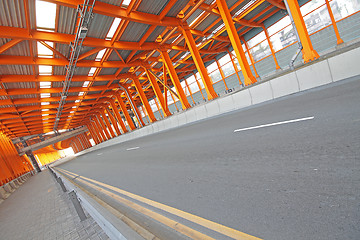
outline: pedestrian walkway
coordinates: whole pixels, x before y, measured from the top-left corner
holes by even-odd
[[[46,240],[53,239],[66,239],[77,240],[94,239],[98,240],[109,239],[108,237],[94,220],[86,212],[87,219],[81,222],[71,201],[70,201],[68,193],[64,193],[59,185],[49,171],[45,170],[29,179],[22,185],[3,202],[0,205],[0,239],[9,239],[13,240],[20,239],[42,239]]]

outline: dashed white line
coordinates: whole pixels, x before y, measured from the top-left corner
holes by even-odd
[[[134,148],[130,148],[126,149],[127,151],[139,149],[141,147],[132,147]]]
[[[238,132],[243,131],[255,129],[262,128],[266,127],[279,125],[284,124],[298,122],[303,121],[310,120],[314,119],[314,116],[310,117],[308,117],[297,119],[284,121],[273,123],[267,124],[251,127],[238,129],[234,130],[234,132]]]

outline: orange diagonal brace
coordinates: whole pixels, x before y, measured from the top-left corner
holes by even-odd
[[[160,103],[160,105],[164,113],[167,117],[171,115],[171,114],[168,108],[162,93],[160,88],[156,80],[152,74],[145,68],[144,69],[151,84],[155,94]],[[167,90],[164,86],[164,91],[166,92]]]
[[[173,84],[180,98],[179,100],[180,100],[183,109],[186,109],[191,107],[182,88],[178,77],[174,67],[171,61],[170,57],[166,51],[160,51],[164,63],[168,71]]]
[[[189,28],[185,27],[186,28],[182,28],[182,31],[190,51],[193,59],[198,71],[199,72],[207,93],[207,94],[209,100],[219,97],[218,96],[213,87],[212,82],[206,69],[200,54],[196,46],[196,44]]]
[[[146,96],[143,90],[142,86],[137,78],[133,78],[133,81],[138,93],[139,93],[140,98],[142,103],[146,110],[148,115],[151,122],[155,122],[156,120],[156,119],[150,105]]]
[[[300,40],[303,47],[302,54],[303,52],[303,58],[304,62],[308,62],[320,57],[316,51],[315,51],[312,45],[306,26],[300,10],[300,8],[297,0],[285,0],[288,4],[289,8],[295,24]]]
[[[255,77],[254,77],[252,73],[241,44],[240,39],[237,32],[233,21],[225,0],[216,0],[222,19],[224,23],[231,42],[234,49],[240,65],[242,73],[244,77],[244,81],[245,85],[249,85],[256,82],[257,81]]]
[[[4,52],[17,44],[23,40],[21,39],[14,39],[6,43],[1,46],[0,47],[0,54],[2,54]]]

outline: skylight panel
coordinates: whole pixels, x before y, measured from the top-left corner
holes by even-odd
[[[84,92],[79,92],[78,96],[80,96],[84,95]]]
[[[50,93],[40,93],[40,97],[43,98],[49,98],[50,97]]]
[[[75,104],[76,103],[80,102],[80,100],[75,100]]]
[[[49,30],[50,29],[54,30],[55,29],[56,9],[56,4],[45,2],[40,0],[36,0],[36,20],[37,28],[40,29],[45,29]]]
[[[104,50],[99,51],[95,59],[95,61],[100,61],[102,58],[104,54],[106,49],[102,49]]]
[[[44,105],[50,105],[50,102],[41,102],[42,107]]]
[[[51,75],[52,71],[52,66],[43,65],[39,65],[39,75]]]
[[[49,114],[42,114],[42,116],[49,116]]]
[[[131,0],[124,0],[122,4],[122,6],[126,7],[130,4]]]
[[[205,11],[203,11],[188,25],[191,26],[202,16]]]
[[[40,82],[39,85],[40,83],[40,88],[51,88],[51,82]]]
[[[89,72],[88,75],[89,76],[91,76],[95,73],[96,67],[92,67]]]
[[[88,87],[90,82],[89,81],[85,81],[82,86],[83,87]]]
[[[42,111],[49,111],[49,109],[42,109]]]
[[[37,45],[38,55],[42,57],[49,57],[53,55],[53,53],[50,49],[46,47],[42,44],[39,42],[37,42]],[[49,46],[54,47],[54,43],[52,42],[47,42],[45,43],[49,45]]]
[[[106,37],[106,41],[107,40],[113,39],[111,38],[114,36],[115,32],[119,25],[121,20],[120,18],[115,18],[109,31]]]

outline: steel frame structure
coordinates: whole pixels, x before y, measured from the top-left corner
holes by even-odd
[[[245,79],[244,84],[251,85],[257,81],[256,68],[254,76],[246,59],[241,40],[245,34],[258,27],[266,30],[264,20],[287,8],[282,0],[246,0],[238,1],[229,6],[226,0],[207,1],[203,0],[163,0],[161,7],[153,7],[146,12],[150,6],[144,0],[131,0],[128,6],[124,6],[121,1],[116,5],[110,4],[105,0],[90,1],[74,0],[44,0],[57,5],[56,26],[53,32],[38,28],[34,25],[35,9],[30,0],[17,0],[25,14],[24,26],[19,26],[14,22],[0,26],[0,36],[4,42],[0,47],[0,65],[7,66],[8,73],[0,75],[0,123],[4,134],[11,138],[45,133],[60,129],[71,129],[86,125],[90,135],[96,144],[132,130],[145,125],[138,107],[143,106],[152,123],[156,120],[148,101],[155,98],[165,117],[171,115],[167,104],[168,92],[179,99],[184,110],[191,107],[180,83],[183,78],[194,71],[199,72],[209,100],[218,97],[206,68],[208,62],[214,61],[216,56],[234,49]],[[318,57],[312,46],[296,0],[288,0],[289,7],[296,25],[303,48],[304,62],[310,61]],[[66,68],[66,74],[62,75],[57,71],[48,76],[39,75],[37,67],[42,65],[51,66],[55,69]],[[66,16],[62,15],[65,11],[74,13],[71,17],[77,20],[77,28],[70,31],[65,31]],[[51,57],[41,57],[36,54],[36,41],[53,51]],[[65,141],[64,146],[72,145],[75,149],[80,150],[90,146],[82,137],[71,143]],[[104,32],[108,32],[114,18],[121,18],[113,36],[108,39],[104,38]],[[18,67],[30,69],[26,74],[12,70]],[[40,88],[40,82],[51,82],[51,88]],[[132,28],[139,32],[132,38],[128,36]],[[84,73],[85,69],[95,68],[92,75]],[[80,36],[80,31],[84,28],[88,29],[87,35]],[[104,53],[99,60],[95,57],[102,49]],[[97,27],[106,25],[107,29],[101,32]],[[65,45],[70,44],[72,51],[66,51]],[[39,98],[43,93],[49,93],[49,97]],[[19,45],[26,47],[30,54],[26,53]],[[55,149],[63,149],[60,144],[56,144]],[[49,46],[48,42],[54,42],[54,47]],[[89,82],[88,86],[80,86],[85,82]],[[91,25],[89,20],[94,16]],[[279,68],[274,54],[277,69]],[[40,103],[50,103],[45,106]]]

